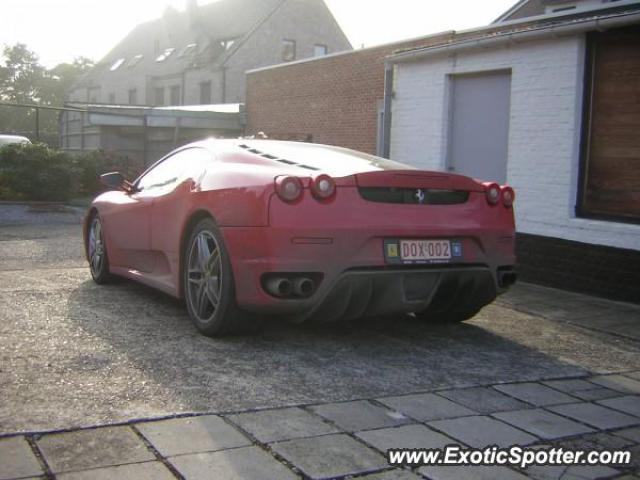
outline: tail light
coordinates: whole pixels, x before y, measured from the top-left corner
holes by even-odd
[[[331,198],[335,194],[336,190],[336,186],[334,180],[329,176],[325,174],[316,177],[312,180],[311,185],[311,190],[313,194],[317,199],[321,200],[325,200]]]
[[[485,193],[488,204],[495,205],[500,201],[501,195],[501,191],[500,186],[496,183],[489,183],[485,185]]]
[[[512,206],[514,202],[515,198],[515,193],[513,189],[513,188],[506,186],[502,188],[502,197],[504,206],[508,208]]]
[[[303,191],[303,186],[301,181],[299,178],[291,176],[281,176],[276,179],[275,185],[277,194],[284,202],[292,203],[301,198]]]

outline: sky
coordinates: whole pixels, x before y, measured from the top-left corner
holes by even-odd
[[[98,61],[120,40],[139,23],[160,17],[168,5],[182,11],[187,0],[0,0],[0,46],[24,43],[39,56],[41,64],[50,67],[63,62],[70,62],[79,55]],[[355,48],[364,47],[422,36],[447,30],[458,30],[478,27],[488,24],[511,6],[517,0],[325,0],[334,15]],[[211,3],[212,0],[198,0],[199,4]]]

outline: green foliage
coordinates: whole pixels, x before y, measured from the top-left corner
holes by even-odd
[[[31,51],[23,44],[18,43],[13,46],[6,46],[0,53],[0,102],[47,106],[63,106],[66,93],[79,78],[94,65],[91,61],[82,57],[75,59],[73,63],[62,63],[51,69],[47,69],[39,64],[37,55]],[[25,135],[34,141],[34,134],[36,121],[34,109],[0,105],[0,133],[15,133]],[[39,119],[41,138],[46,139],[51,143],[57,142],[57,112],[42,110]]]
[[[65,201],[74,198],[96,195],[104,190],[98,179],[100,174],[117,170],[127,174],[135,174],[128,170],[128,162],[124,158],[100,151],[74,156],[58,150],[52,149],[43,144],[12,144],[0,148],[0,200]]]

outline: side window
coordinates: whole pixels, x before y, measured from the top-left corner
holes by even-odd
[[[139,190],[146,191],[168,187],[174,188],[184,179],[191,175],[197,175],[198,171],[205,167],[205,162],[213,158],[213,154],[206,150],[201,148],[190,148],[181,151],[167,158],[157,165],[138,180],[136,185]]]

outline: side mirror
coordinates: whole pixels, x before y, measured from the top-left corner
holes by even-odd
[[[125,178],[121,173],[117,172],[112,172],[100,175],[100,179],[101,183],[108,187],[112,189],[122,190],[126,192],[132,192],[132,186]]]

